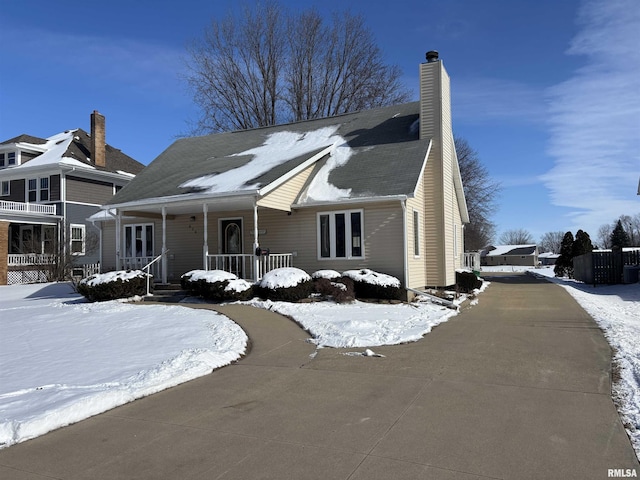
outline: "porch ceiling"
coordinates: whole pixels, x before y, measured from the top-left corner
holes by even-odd
[[[161,215],[164,206],[167,214],[171,216],[202,213],[204,204],[207,204],[209,212],[231,211],[238,210],[252,210],[255,202],[255,196],[250,196],[239,196],[212,198],[206,198],[195,200],[176,202],[168,202],[163,204],[141,205],[127,205],[117,206],[123,215],[127,215],[140,216],[140,214],[147,214],[151,216]]]

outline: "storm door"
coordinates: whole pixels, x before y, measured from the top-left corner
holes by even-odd
[[[243,251],[242,238],[242,219],[238,218],[236,219],[226,219],[220,221],[222,254],[226,255],[224,262],[224,270],[234,274],[239,278],[243,278],[243,259],[242,255]]]

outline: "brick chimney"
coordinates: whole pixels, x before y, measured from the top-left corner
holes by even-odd
[[[91,115],[91,159],[94,165],[100,167],[106,167],[106,148],[105,117],[96,110],[95,109]]]

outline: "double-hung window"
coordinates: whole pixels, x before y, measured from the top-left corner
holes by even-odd
[[[49,178],[47,177],[42,177],[44,178],[40,178],[40,201],[48,201],[49,199]]]
[[[363,210],[344,210],[346,211],[328,212],[318,213],[317,222],[318,248],[318,255],[319,259],[354,258],[364,258],[363,237]]]
[[[85,225],[81,224],[73,224],[70,226],[71,234],[71,243],[70,241],[71,253],[74,255],[85,255]]]
[[[37,202],[37,193],[38,179],[29,179],[28,182],[27,201],[30,202]]]
[[[0,195],[3,196],[9,196],[10,194],[10,181],[3,181],[1,182],[1,186]]]

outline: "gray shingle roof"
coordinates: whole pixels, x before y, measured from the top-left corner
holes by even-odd
[[[412,128],[419,117],[419,102],[405,104],[321,119],[263,128],[180,139],[172,144],[111,200],[110,204],[120,204],[149,199],[193,193],[199,189],[179,187],[186,182],[200,177],[228,172],[248,164],[253,159],[253,155],[235,155],[248,150],[259,147],[272,135],[281,132],[309,133],[327,127],[337,127],[335,134],[345,139],[353,152],[347,163],[330,171],[329,182],[340,189],[351,189],[351,198],[397,195],[409,195],[413,193],[427,152],[429,140],[419,140],[418,129]],[[326,144],[276,165],[263,172],[247,173],[244,179],[245,185],[254,185],[258,188],[265,187],[331,144]]]

